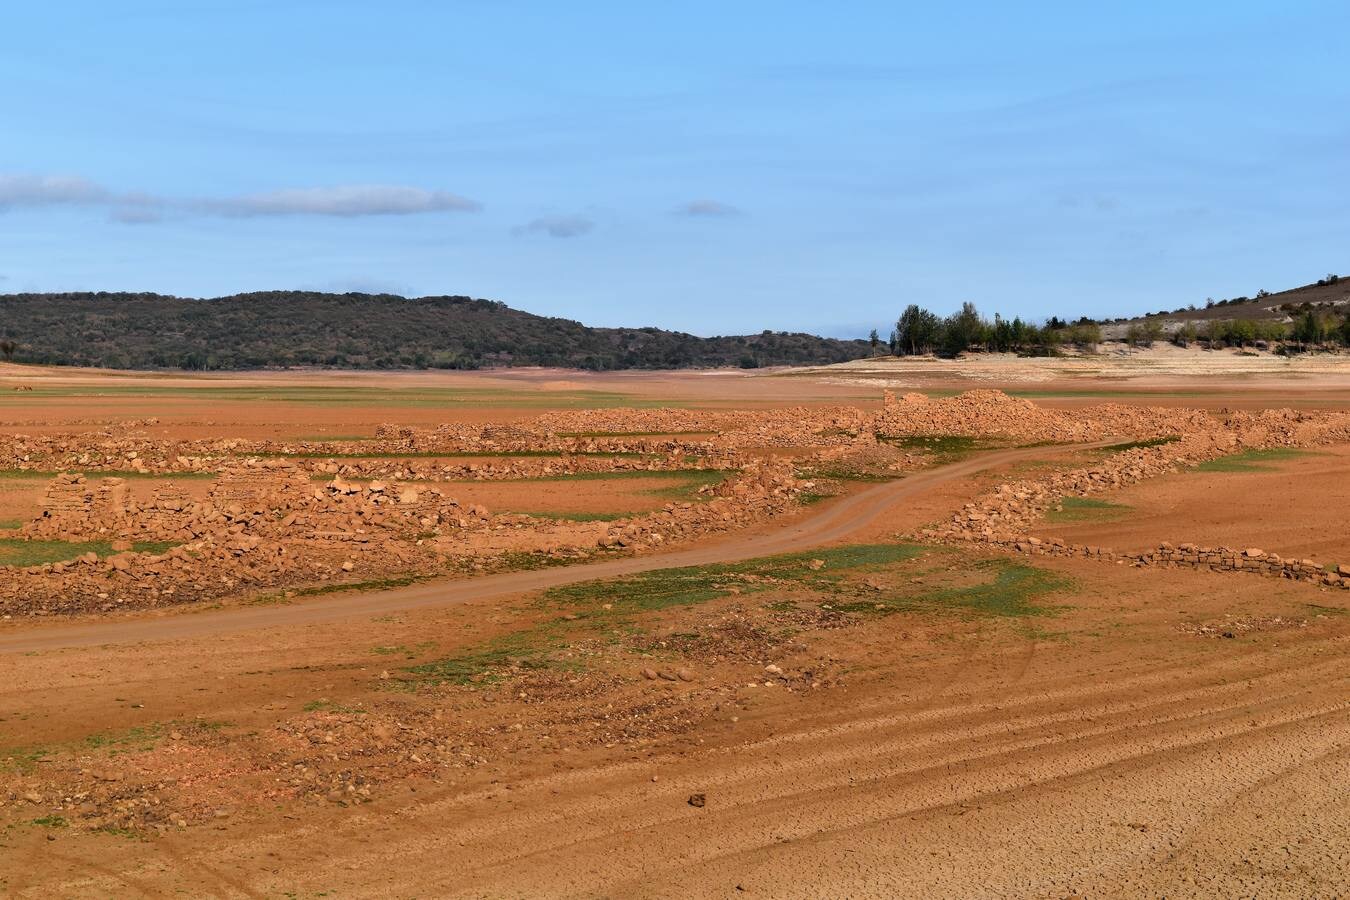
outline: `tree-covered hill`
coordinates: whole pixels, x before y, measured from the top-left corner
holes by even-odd
[[[592,328],[570,320],[537,316],[493,301],[454,296],[407,299],[398,296],[287,291],[251,293],[211,299],[191,299],[153,294],[116,293],[0,294],[0,341],[18,362],[122,368],[248,369],[287,366],[355,368],[475,368],[495,366],[552,366],[594,369],[645,369],[734,366],[747,367],[840,362],[868,355],[868,342],[835,340],[800,333],[766,332],[754,335],[705,338],[653,328]]]

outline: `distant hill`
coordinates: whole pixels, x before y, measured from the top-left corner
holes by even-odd
[[[552,366],[603,370],[818,364],[841,362],[869,355],[868,342],[830,339],[807,334],[766,331],[755,335],[704,338],[655,328],[594,328],[566,319],[537,316],[493,301],[457,296],[406,298],[396,296],[289,291],[252,293],[209,299],[191,299],[153,294],[114,293],[0,294],[0,339],[17,343],[13,358],[16,362],[120,368],[245,369],[296,366],[372,369],[425,368],[467,369],[497,366]]]
[[[1235,320],[1244,319],[1289,322],[1308,309],[1342,316],[1350,312],[1350,278],[1331,275],[1314,283],[1274,293],[1262,292],[1252,297],[1243,296],[1213,301],[1170,311],[1160,311],[1133,318],[1102,321],[1102,335],[1108,339],[1120,338],[1131,324],[1152,321],[1159,322],[1167,334],[1189,322],[1197,324],[1213,320]]]

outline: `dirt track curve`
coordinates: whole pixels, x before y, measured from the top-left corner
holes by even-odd
[[[258,629],[314,624],[540,590],[558,585],[670,567],[710,564],[809,549],[843,539],[873,523],[896,503],[945,482],[1006,463],[1110,444],[1105,441],[1097,443],[996,451],[871,488],[833,502],[817,514],[794,519],[770,533],[721,541],[711,546],[593,564],[425,583],[386,591],[343,594],[309,602],[275,607],[238,607],[206,613],[175,614],[102,622],[18,627],[0,636],[0,654],[159,640],[191,638]]]

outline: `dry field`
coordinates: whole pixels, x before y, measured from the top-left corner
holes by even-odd
[[[813,372],[157,375],[0,367],[0,893],[5,896],[434,897],[561,896],[1331,897],[1350,894],[1350,382],[1341,359],[1302,361],[1165,351],[1121,359],[868,362]]]

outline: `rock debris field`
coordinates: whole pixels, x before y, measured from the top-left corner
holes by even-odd
[[[49,438],[20,436],[7,447],[1,465],[15,471],[58,471],[45,491],[41,516],[21,526],[21,536],[39,541],[108,542],[115,552],[9,569],[0,583],[0,612],[13,616],[92,612],[192,603],[316,584],[475,570],[532,555],[539,562],[655,550],[795,512],[812,482],[801,474],[824,463],[859,458],[894,439],[959,436],[1023,443],[1081,443],[1108,439],[1159,444],[1124,449],[1093,466],[1041,480],[1004,484],[929,536],[987,543],[1024,552],[1069,553],[1115,560],[1109,549],[1043,541],[1028,532],[1032,523],[1063,495],[1086,496],[1242,450],[1311,446],[1348,440],[1350,419],[1345,413],[1274,411],[1217,416],[1194,410],[1104,405],[1067,413],[983,389],[944,399],[888,394],[880,413],[845,407],[728,414],[669,409],[557,412],[508,426],[380,427],[373,440],[343,445],[250,441],[180,442],[174,446],[113,431]],[[726,473],[691,501],[669,503],[656,512],[600,522],[566,522],[526,515],[494,514],[480,505],[459,503],[443,483],[690,470]],[[1185,565],[1259,572],[1350,586],[1338,568],[1241,549],[1182,546],[1130,557],[1134,565]],[[142,495],[133,479],[98,473],[109,470],[147,475],[214,475],[206,497],[193,499],[171,481]],[[923,453],[895,453],[890,471],[912,471],[928,463]],[[132,541],[166,546],[153,552],[132,552]],[[765,455],[772,448],[797,448],[796,458]],[[698,439],[660,436],[683,431]]]
[[[0,666],[0,821],[10,865],[0,864],[0,893],[21,897],[150,895],[293,896],[1339,896],[1349,891],[1350,849],[1342,824],[1349,687],[1345,655],[1350,564],[1338,539],[1298,548],[1344,520],[1335,509],[1276,511],[1317,523],[1273,532],[1230,519],[1188,539],[1218,484],[1227,503],[1279,489],[1298,471],[1336,480],[1346,469],[1350,413],[1336,409],[1211,409],[1104,402],[1062,408],[983,389],[936,397],[906,392],[764,408],[562,408],[487,422],[372,422],[326,438],[199,437],[146,416],[11,434],[0,451]],[[1169,531],[1151,530],[1165,506]]]

